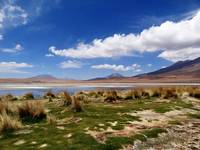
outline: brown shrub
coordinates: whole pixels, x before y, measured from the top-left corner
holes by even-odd
[[[134,89],[133,92],[133,98],[136,99],[141,99],[142,97],[142,92],[141,94],[142,89]]]
[[[165,89],[163,92],[163,98],[167,99],[174,98],[178,98],[178,96],[176,90],[173,88],[167,88],[169,89]]]
[[[133,90],[129,91],[125,94],[124,99],[127,100],[133,99],[133,91],[131,91]]]
[[[59,95],[61,95],[61,106],[68,106],[72,104],[72,99],[69,93],[65,92],[63,92]]]
[[[9,101],[13,101],[17,100],[17,97],[15,97],[11,94],[7,94],[3,96],[2,99],[2,100]]]
[[[17,111],[17,107],[13,102],[7,101],[3,100],[5,101],[0,101],[0,114],[6,113],[9,114],[14,115],[18,113]]]
[[[194,88],[189,91],[189,96],[200,99],[200,89],[196,88]]]
[[[34,99],[34,97],[33,93],[26,93],[25,95],[24,93],[23,99],[25,100],[29,100]]]
[[[150,96],[154,97],[159,98],[162,96],[163,92],[163,88],[161,87],[157,88],[153,88],[152,91],[152,95]]]
[[[80,99],[79,98],[74,96],[73,99],[73,105],[72,110],[73,108],[74,112],[81,112],[82,110],[81,104],[80,103]]]
[[[114,90],[110,90],[112,91],[106,91],[104,95],[105,97],[104,101],[108,102],[112,102],[111,103],[116,101],[118,97],[117,94],[118,93]]]
[[[0,115],[0,132],[4,132],[11,131],[18,129],[22,127],[22,124],[15,118],[10,116],[5,113],[1,114]]]
[[[49,91],[45,93],[43,97],[46,98],[55,98],[56,97],[54,93],[50,90]]]
[[[22,105],[18,107],[19,116],[22,120],[23,121],[33,122],[37,122],[42,120],[46,118],[47,116],[45,112],[44,108],[41,102],[34,101],[30,102],[31,101],[27,102],[26,102]]]

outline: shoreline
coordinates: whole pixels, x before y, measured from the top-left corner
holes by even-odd
[[[124,88],[139,87],[164,86],[200,86],[200,83],[0,83],[0,90],[11,89],[40,89],[57,88],[71,88],[69,87],[79,88],[83,87],[90,88],[96,87],[97,88],[118,88]]]

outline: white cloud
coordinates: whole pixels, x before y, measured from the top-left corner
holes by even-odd
[[[52,54],[47,54],[44,56],[49,57],[54,57],[54,55]]]
[[[60,64],[60,68],[64,69],[69,68],[81,68],[83,64],[81,62],[73,60],[67,60],[69,61],[65,61],[61,63]]]
[[[6,70],[0,70],[0,73],[13,74],[21,74],[28,73],[30,72],[18,70],[12,70],[8,69]]]
[[[49,48],[49,51],[54,54],[60,56],[76,58],[100,58],[98,57],[107,58],[118,57],[134,55],[140,53],[149,52],[162,51],[159,57],[172,61],[176,61],[177,55],[181,54],[183,57],[178,56],[180,60],[190,59],[191,56],[184,57],[187,55],[185,49],[190,49],[194,52],[192,58],[196,58],[200,56],[198,48],[200,48],[200,12],[197,12],[192,18],[188,18],[177,22],[167,21],[158,26],[153,26],[148,29],[143,30],[140,34],[135,34],[131,33],[126,35],[124,34],[116,34],[112,36],[108,37],[104,39],[94,39],[91,43],[85,44],[87,43],[79,43],[75,48],[61,49],[62,50],[57,49],[53,46]],[[174,56],[170,57],[170,59],[166,53],[169,53]]]
[[[16,46],[12,48],[1,48],[0,50],[3,52],[10,53],[14,53],[22,51],[24,49],[20,44],[16,44]]]
[[[175,62],[189,59],[191,60],[196,58],[199,57],[200,57],[200,47],[198,48],[187,48],[178,50],[170,51],[165,51],[161,53],[158,57],[164,58],[170,61]]]
[[[3,1],[5,2],[0,2],[0,40],[4,39],[3,38],[3,32],[6,28],[15,27],[20,25],[24,25],[27,24],[29,15],[27,11],[21,7],[15,4],[15,1],[7,0]]]
[[[137,64],[134,64],[130,66],[118,65],[112,64],[114,65],[108,64],[102,64],[98,65],[95,65],[91,66],[91,68],[96,69],[105,69],[117,71],[131,71],[140,72],[141,70],[141,66]]]
[[[148,67],[152,67],[152,64],[147,64]]]
[[[13,4],[9,2],[7,2],[7,3],[3,5],[0,9],[0,24],[1,28],[6,28],[8,27],[21,25],[26,24],[28,20],[28,14],[24,9],[17,5]]]
[[[33,67],[33,65],[25,63],[21,63],[11,62],[0,62],[0,68],[26,68]]]
[[[33,65],[25,63],[8,62],[0,62],[0,73],[11,73],[15,74],[16,73],[29,73],[27,72],[22,70],[18,70],[18,69],[29,68],[33,67]]]

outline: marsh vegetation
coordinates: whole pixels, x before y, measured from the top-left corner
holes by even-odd
[[[39,148],[46,149],[80,149],[84,150],[93,149],[97,150],[108,149],[127,149],[138,148],[147,149],[151,147],[158,149],[161,147],[168,148],[174,141],[177,149],[180,145],[187,149],[191,146],[185,137],[190,131],[191,124],[195,126],[191,129],[200,130],[196,127],[200,122],[200,87],[183,86],[181,87],[162,87],[140,88],[129,90],[110,90],[88,91],[82,91],[71,95],[65,91],[58,93],[54,93],[50,91],[44,94],[43,99],[36,99],[32,93],[28,93],[20,97],[16,97],[10,94],[1,96],[0,105],[0,141],[1,149],[9,150],[14,149],[35,149]],[[199,132],[194,134],[189,138],[192,139],[199,136]],[[199,140],[194,141],[193,145],[198,147]],[[180,134],[179,128],[183,130]]]

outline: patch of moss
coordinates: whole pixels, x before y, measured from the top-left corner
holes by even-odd
[[[192,118],[199,119],[200,119],[200,114],[189,113],[188,116]]]
[[[157,138],[160,133],[164,133],[168,132],[164,129],[160,128],[155,128],[147,130],[146,130],[141,133],[143,134],[149,138]]]

